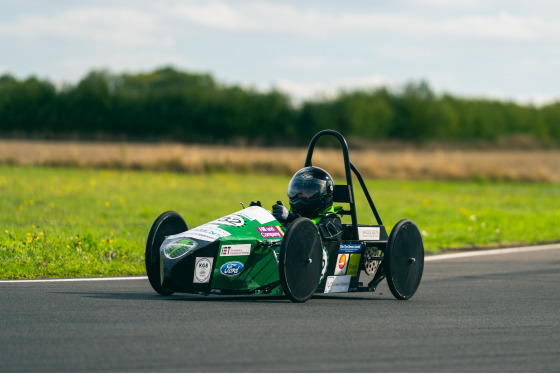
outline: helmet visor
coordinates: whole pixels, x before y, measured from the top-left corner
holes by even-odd
[[[298,197],[303,197],[308,199],[312,199],[319,196],[326,194],[327,186],[327,181],[313,178],[306,177],[308,178],[301,178],[293,179],[290,183],[288,189],[288,196],[290,199],[294,199]]]

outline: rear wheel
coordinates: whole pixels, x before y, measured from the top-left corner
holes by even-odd
[[[424,258],[424,248],[421,234],[418,228],[414,222],[407,219],[403,219],[397,223],[391,232],[388,241],[384,259],[387,281],[392,294],[398,299],[403,300],[409,299],[414,295],[418,288],[423,274]]]
[[[158,293],[162,295],[171,295],[173,292],[162,287],[163,281],[163,265],[160,254],[160,249],[165,237],[183,232],[188,230],[187,225],[181,215],[173,211],[167,211],[157,218],[152,226],[147,239],[145,254],[145,263],[147,275],[152,288]]]
[[[310,219],[301,217],[295,220],[288,228],[284,237],[280,248],[279,263],[279,272],[282,288],[286,295],[294,302],[304,302],[308,300],[316,290],[319,284],[322,270],[322,242],[317,227]]]

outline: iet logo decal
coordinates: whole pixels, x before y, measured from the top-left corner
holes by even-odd
[[[250,255],[251,248],[251,244],[229,244],[227,245],[222,245],[221,250],[220,252],[221,256],[241,256]]]

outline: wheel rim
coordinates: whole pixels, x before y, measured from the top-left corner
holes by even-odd
[[[281,282],[284,291],[292,301],[299,302],[303,302],[309,299],[317,288],[320,280],[322,269],[322,243],[316,225],[311,221],[305,218],[300,218],[291,225],[287,231],[282,243],[280,251],[280,261],[279,266]]]
[[[376,247],[366,247],[365,253],[364,256],[364,267],[366,274],[371,275],[375,275],[376,272],[380,264],[380,261],[374,260],[375,257],[379,256],[379,249]]]
[[[409,220],[401,220],[392,231],[389,239],[386,254],[388,256],[387,267],[387,280],[391,291],[396,298],[404,300],[412,297],[418,289],[423,272],[424,258],[424,249],[421,234],[415,223]]]
[[[162,287],[164,280],[163,262],[160,255],[160,247],[167,236],[179,233],[188,230],[186,223],[178,213],[170,211],[164,213],[158,217],[152,226],[147,241],[145,255],[145,260],[146,270],[150,284],[155,291],[163,295],[168,295],[174,293]]]

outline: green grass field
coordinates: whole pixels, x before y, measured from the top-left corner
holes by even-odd
[[[0,166],[0,260],[2,264],[0,275],[2,279],[144,274],[143,256],[146,237],[155,218],[165,210],[174,210],[183,215],[191,228],[240,209],[239,203],[259,199],[267,209],[279,199],[287,203],[286,193],[289,177],[251,174],[207,174],[201,175],[147,172]],[[388,230],[401,218],[412,218],[422,231],[427,252],[435,253],[445,249],[542,243],[560,241],[560,186],[556,184],[520,183],[430,182],[367,180],[367,185]],[[356,185],[360,223],[374,223],[365,199]]]

